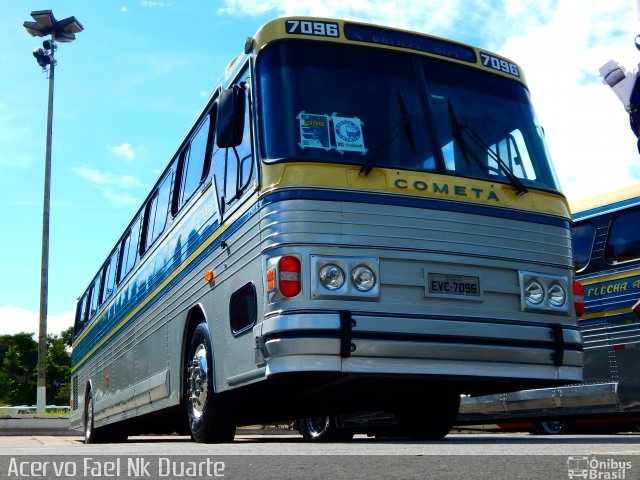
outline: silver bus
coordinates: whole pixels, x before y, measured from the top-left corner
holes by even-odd
[[[461,393],[478,394],[566,384],[582,379],[582,341],[575,321],[569,209],[559,188],[522,72],[515,63],[481,49],[422,34],[347,21],[309,18],[282,18],[263,25],[231,64],[131,222],[127,225],[78,302],[73,344],[71,427],[83,431],[86,442],[115,441],[141,431],[186,431],[197,442],[232,441],[237,426],[337,412],[389,410],[414,438],[444,438],[457,415]]]

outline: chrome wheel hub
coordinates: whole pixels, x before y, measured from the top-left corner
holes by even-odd
[[[208,387],[208,376],[207,353],[205,344],[199,344],[189,365],[188,372],[188,400],[194,417],[198,418],[202,415],[206,402]]]
[[[93,402],[92,398],[89,398],[86,408],[85,421],[85,426],[84,430],[85,442],[88,443],[90,439],[92,433],[93,425]]]
[[[322,416],[318,417],[310,417],[305,420],[307,428],[311,436],[315,438],[322,436],[329,428],[330,418],[329,416]]]

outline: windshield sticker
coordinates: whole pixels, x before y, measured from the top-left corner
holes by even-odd
[[[332,116],[334,133],[336,142],[336,149],[341,152],[347,151],[358,152],[362,153],[364,155],[369,150],[365,147],[362,126],[363,124],[359,118],[355,117],[339,117],[334,115]]]
[[[319,148],[327,150],[331,150],[329,123],[329,115],[308,114],[303,111],[296,117],[299,121],[300,129],[300,138],[299,147],[303,149],[306,148]]]

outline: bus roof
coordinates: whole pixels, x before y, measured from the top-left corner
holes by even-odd
[[[500,75],[527,84],[521,68],[507,58],[495,54],[463,43],[427,34],[380,25],[336,19],[308,17],[283,17],[271,21],[263,25],[252,38],[248,37],[245,46],[245,54],[253,50],[257,54],[268,44],[274,41],[288,39],[313,40],[396,50],[448,60],[481,69],[490,73]]]
[[[579,220],[602,213],[611,211],[630,206],[634,204],[640,204],[640,184],[636,184],[631,186],[619,189],[614,191],[571,203],[570,208],[575,220]]]

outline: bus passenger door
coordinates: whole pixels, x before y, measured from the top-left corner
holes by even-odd
[[[256,160],[253,154],[249,75],[245,72],[234,85],[220,94],[216,139],[212,161],[214,180],[224,227],[220,247],[225,251],[218,259],[219,267],[217,271],[220,283],[210,308],[213,319],[210,323],[214,352],[225,352],[215,358],[216,383],[220,388],[234,387],[253,377],[256,370],[254,337],[251,333],[258,317],[258,292],[262,292],[259,236],[258,232],[259,224],[257,216],[248,214],[255,201],[257,169]],[[229,119],[235,110],[235,119]]]

